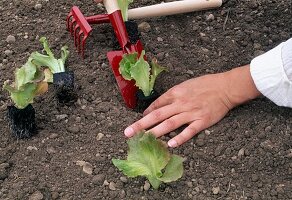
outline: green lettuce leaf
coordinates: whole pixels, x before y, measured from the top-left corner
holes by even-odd
[[[169,182],[174,181],[178,179],[182,176],[183,172],[183,164],[182,166],[183,159],[179,156],[170,154],[165,143],[157,138],[152,134],[144,131],[137,134],[133,137],[128,140],[128,144],[129,148],[128,153],[127,160],[112,159],[113,164],[127,176],[130,177],[145,176],[149,181],[153,188],[157,189],[162,182]]]
[[[128,21],[128,10],[129,4],[133,2],[133,0],[117,0],[119,8],[120,8],[122,15],[124,21]]]
[[[122,76],[125,80],[130,80],[134,79],[136,83],[135,83],[138,88],[142,90],[144,95],[147,96],[151,95],[152,92],[154,88],[155,81],[157,77],[162,71],[166,71],[166,68],[163,67],[159,65],[158,64],[156,59],[153,59],[150,66],[148,62],[144,59],[145,55],[144,49],[141,53],[140,57],[138,59],[138,53],[136,52],[129,54],[124,54],[122,59],[119,64],[119,71]]]
[[[119,64],[119,71],[121,75],[122,75],[125,80],[130,80],[132,79],[131,74],[131,69],[136,63],[138,58],[138,54],[139,53],[135,52],[132,54],[125,54],[124,53],[123,58]]]
[[[142,51],[142,52],[139,59],[138,60],[132,67],[130,70],[131,76],[135,81],[135,85],[140,89],[142,90],[145,96],[149,96],[151,94],[152,90],[150,87],[150,80],[149,82],[150,74],[150,65],[144,59],[145,51]]]
[[[35,77],[35,75],[37,71],[37,66],[30,62],[30,60],[24,64],[21,68],[17,68],[15,72],[15,81],[16,79],[15,86],[18,90],[19,89],[24,85],[33,81]]]
[[[152,59],[151,66],[151,73],[149,87],[151,92],[154,88],[155,81],[158,76],[161,72],[166,71],[166,68],[161,66],[157,63],[157,59],[153,58],[155,59]]]
[[[170,160],[165,169],[165,171],[162,177],[159,178],[159,180],[166,183],[174,181],[182,177],[183,173],[183,164],[182,164],[184,160],[183,158],[177,155],[172,155]]]
[[[34,83],[27,83],[23,88],[19,89],[12,87],[14,86],[8,85],[8,84],[7,80],[4,84],[3,88],[10,92],[11,98],[15,104],[15,106],[19,109],[23,109],[30,104],[33,103],[33,99],[34,99],[37,87],[38,86]]]
[[[33,63],[38,66],[48,67],[54,75],[54,73],[66,72],[65,71],[65,63],[69,55],[68,47],[67,46],[63,46],[61,49],[61,57],[60,59],[56,59],[53,53],[50,49],[47,39],[44,37],[43,36],[40,40],[40,41],[42,44],[47,55],[42,54],[38,52],[33,52],[30,57],[31,57]]]

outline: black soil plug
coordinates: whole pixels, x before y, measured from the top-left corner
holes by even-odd
[[[62,72],[53,74],[53,83],[55,90],[56,95],[59,102],[59,103],[64,104],[69,104],[74,102],[77,100],[77,96],[74,85],[74,72],[69,71],[67,72]]]
[[[135,44],[140,38],[140,34],[138,30],[138,25],[135,21],[131,20],[127,21],[126,20],[125,24],[129,39],[131,44]],[[121,48],[114,32],[113,33],[113,49],[117,50]]]
[[[32,105],[30,103],[26,108],[22,109],[19,109],[14,106],[8,106],[7,116],[9,121],[9,125],[13,136],[18,139],[29,138],[36,134],[37,130],[35,120],[35,111]]]
[[[140,36],[138,29],[138,25],[135,21],[131,20],[130,21],[126,21],[125,23],[126,29],[128,33],[129,39],[132,44],[134,44],[139,40]]]
[[[154,90],[152,92],[149,96],[145,96],[142,90],[138,90],[136,94],[137,98],[137,105],[135,109],[138,112],[143,113],[145,109],[147,109],[150,105],[153,102],[160,96],[158,92]]]

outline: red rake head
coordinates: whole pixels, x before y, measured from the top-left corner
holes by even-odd
[[[67,27],[71,34],[74,38],[74,43],[79,53],[81,53],[83,58],[84,58],[85,42],[87,38],[92,30],[91,26],[89,24],[86,19],[77,6],[73,6],[68,16],[67,17]],[[81,42],[81,38],[83,36],[82,40]]]
[[[74,38],[74,43],[77,49],[78,49],[78,53],[81,53],[83,58],[84,58],[85,46],[86,39],[87,39],[89,35],[92,31],[90,24],[96,24],[107,23],[109,22],[109,18],[107,14],[96,15],[87,17],[85,17],[77,6],[73,6],[70,12],[67,17],[67,28],[71,33],[71,34]]]

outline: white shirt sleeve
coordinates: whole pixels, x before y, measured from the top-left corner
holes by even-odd
[[[255,58],[251,61],[250,68],[251,75],[256,86],[259,91],[265,96],[275,103],[280,106],[292,107],[292,38],[287,41],[280,44],[271,50]]]

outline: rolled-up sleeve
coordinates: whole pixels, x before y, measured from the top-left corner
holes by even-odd
[[[271,50],[255,58],[251,61],[250,68],[251,75],[255,84],[257,88],[261,93],[272,101],[279,106],[292,107],[292,38],[287,41],[280,44]]]

